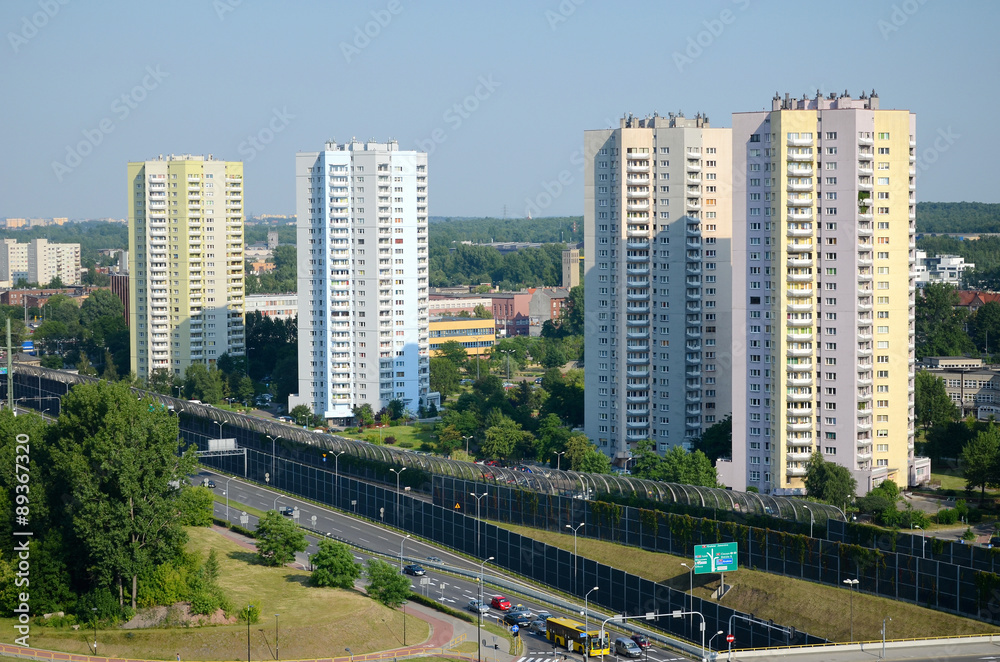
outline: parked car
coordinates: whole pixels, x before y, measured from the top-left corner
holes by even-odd
[[[404,566],[403,570],[404,574],[407,574],[415,576],[421,576],[425,575],[425,570],[420,566],[416,564],[412,564]]]
[[[493,596],[490,607],[505,612],[511,609],[511,604],[509,600],[502,596]]]
[[[478,600],[470,600],[466,608],[474,613],[484,614],[488,614],[491,608],[486,604]]]
[[[528,626],[530,631],[535,634],[543,636],[547,634],[547,625],[546,620],[536,618]]]
[[[645,649],[650,647],[651,643],[649,639],[646,635],[642,634],[635,634],[630,637],[641,649]]]
[[[642,651],[638,645],[632,640],[628,638],[620,637],[614,641],[615,654],[632,658],[642,656]]]

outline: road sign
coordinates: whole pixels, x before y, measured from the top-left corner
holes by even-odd
[[[737,560],[737,542],[732,542],[695,546],[695,574],[721,573],[734,571],[738,569]]]
[[[511,626],[511,632],[516,634],[519,630],[519,626],[516,624],[515,624]]]
[[[730,643],[734,642],[735,638],[735,636],[731,634],[730,634],[726,636],[726,641]]]

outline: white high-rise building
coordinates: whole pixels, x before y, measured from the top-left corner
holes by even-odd
[[[155,370],[166,370],[173,376],[182,376],[191,363],[213,364],[221,355],[243,356],[245,352],[244,329],[244,269],[243,162],[217,161],[211,156],[171,155],[148,161],[128,163],[129,281],[129,326],[131,341],[131,370],[144,379]]]
[[[721,481],[739,491],[753,486],[766,494],[803,494],[808,461],[814,452],[851,470],[861,495],[887,478],[902,486],[917,483],[914,458],[915,116],[907,110],[881,109],[875,92],[855,99],[848,95],[796,99],[774,96],[771,110],[733,114],[734,206],[733,269],[737,284],[733,291],[734,338],[738,338],[733,367],[733,462],[719,467]]]
[[[385,143],[352,141],[344,144],[327,143],[323,151],[298,153],[296,159],[296,190],[298,265],[298,337],[299,393],[289,397],[289,409],[301,403],[326,419],[349,419],[355,406],[368,403],[377,411],[396,398],[415,414],[429,392],[428,317],[427,153],[399,150],[395,140]]]
[[[37,238],[30,241],[27,251],[27,259],[28,281],[44,286],[58,277],[64,285],[74,285],[80,283],[80,275],[81,263],[79,243],[50,243],[47,239]]]
[[[22,279],[29,282],[28,277],[28,244],[21,244],[14,238],[5,238],[0,246],[0,281],[8,281],[10,287]]]
[[[618,465],[626,464],[638,441],[650,439],[661,453],[678,444],[687,447],[707,429],[730,414],[731,335],[731,129],[710,127],[706,117],[687,118],[672,113],[669,117],[623,118],[618,129],[585,131],[585,272],[586,324],[585,429],[588,437]]]

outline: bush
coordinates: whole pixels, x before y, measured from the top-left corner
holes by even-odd
[[[244,606],[239,610],[239,620],[244,623],[249,622],[250,624],[254,624],[258,622],[263,609],[260,604],[260,600],[256,600],[252,603]]]
[[[962,534],[961,539],[965,541],[971,541],[976,539],[976,534],[972,531],[971,527],[967,527],[966,531]]]
[[[396,443],[397,441],[396,437],[389,435],[391,436],[386,436],[384,439],[384,444],[388,445],[392,445]]]
[[[448,615],[465,621],[471,623],[476,623],[475,617],[464,611],[456,610],[433,599],[419,594],[415,593],[410,596],[409,600],[437,610]]]
[[[209,488],[202,486],[185,487],[181,492],[178,503],[181,524],[185,526],[210,526],[213,518],[214,495]]]
[[[937,513],[937,522],[940,524],[954,524],[958,519],[958,514],[956,510],[952,509],[943,509]]]

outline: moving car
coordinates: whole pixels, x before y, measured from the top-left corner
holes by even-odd
[[[208,479],[205,486],[211,489],[215,489],[216,488],[216,484],[214,480]]]
[[[409,564],[411,565],[406,565],[403,569],[404,574],[407,574],[415,576],[421,576],[425,575],[425,570],[420,566],[416,564]]]
[[[635,642],[641,649],[645,649],[650,647],[651,643],[649,639],[646,635],[642,634],[633,634],[630,639]]]
[[[493,597],[491,601],[491,607],[505,612],[511,609],[511,604],[509,600],[502,596],[497,595]]]
[[[546,620],[542,619],[537,619],[530,622],[529,627],[530,632],[535,634],[543,636],[547,634],[547,629]]]
[[[504,622],[510,625],[527,626],[533,620],[532,617],[522,613],[511,613],[509,612],[504,615]]]
[[[614,646],[615,654],[632,658],[642,656],[642,651],[638,645],[632,640],[624,637],[620,637],[615,639]]]
[[[488,614],[490,610],[489,606],[482,602],[478,600],[470,600],[466,608],[474,613],[484,614]]]
[[[434,556],[428,556],[430,557],[426,557],[426,560],[437,563],[443,563],[442,559],[438,557]]]
[[[294,511],[294,508],[290,506],[283,506],[279,508],[279,512],[284,516],[291,517]]]
[[[511,608],[508,613],[511,614],[517,614],[527,616],[533,619],[535,618],[531,610],[524,606],[519,604]]]

